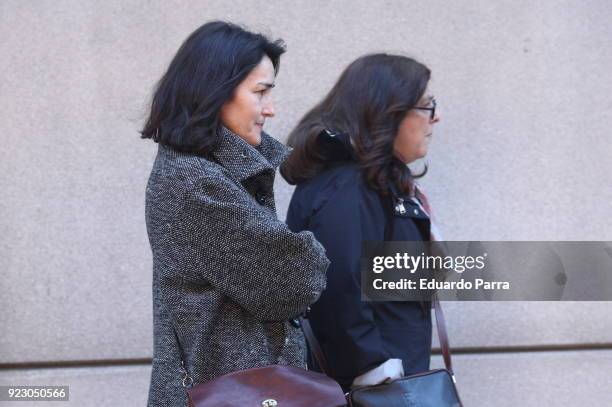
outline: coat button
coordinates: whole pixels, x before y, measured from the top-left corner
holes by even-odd
[[[266,201],[266,199],[265,194],[261,191],[257,191],[255,195],[257,202],[261,205],[265,205]]]
[[[300,328],[301,324],[299,319],[297,318],[293,319],[289,322],[296,328]]]
[[[419,213],[417,209],[414,209],[414,214],[417,215],[419,214],[417,213]]]

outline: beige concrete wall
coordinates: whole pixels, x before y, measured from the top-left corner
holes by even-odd
[[[361,1],[307,2],[67,1],[1,0],[0,5],[0,267],[0,384],[70,384],[73,406],[145,404],[151,353],[151,259],[144,224],[144,188],[155,150],[153,144],[137,137],[152,89],[185,36],[210,19],[227,19],[284,38],[288,46],[276,84],[277,115],[266,130],[282,140],[302,114],[325,93],[348,62],[367,52],[390,51],[416,56],[431,67],[434,77],[432,87],[443,112],[428,159],[430,171],[425,180],[447,240],[612,240],[611,145],[609,139],[612,122],[612,24],[612,3],[604,0],[580,1]],[[611,372],[612,320],[608,303],[461,303],[445,304],[452,343],[462,351],[456,358],[460,387],[469,406],[612,404],[607,373]],[[280,215],[283,219],[292,189],[279,179],[276,191]]]

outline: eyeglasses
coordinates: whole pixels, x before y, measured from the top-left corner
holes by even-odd
[[[432,106],[430,107],[414,107],[413,109],[419,110],[423,110],[430,111],[430,120],[433,120],[435,117],[436,105],[437,107],[436,101],[437,100],[433,99],[431,101]]]

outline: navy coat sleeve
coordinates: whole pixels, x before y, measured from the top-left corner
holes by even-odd
[[[331,262],[327,274],[327,287],[318,301],[311,306],[310,320],[317,337],[329,362],[332,376],[346,386],[356,377],[377,366],[392,357],[386,349],[376,324],[374,304],[361,301],[360,278],[360,261],[362,240],[383,240],[385,223],[382,205],[375,191],[365,187],[357,175],[353,173],[322,187],[303,191],[298,187],[289,208],[287,222],[294,231],[307,229],[313,232],[317,240],[325,247],[327,256]]]

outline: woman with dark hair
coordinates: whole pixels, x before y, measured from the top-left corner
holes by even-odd
[[[361,246],[363,241],[384,241],[388,218],[392,223],[391,241],[430,241],[432,227],[422,193],[416,186],[414,179],[424,174],[413,175],[406,165],[426,155],[434,124],[441,119],[436,113],[435,100],[428,88],[430,70],[422,64],[408,57],[384,54],[363,56],[349,65],[326,97],[305,115],[289,136],[288,144],[295,148],[281,167],[281,173],[289,183],[297,185],[289,207],[287,223],[294,232],[310,230],[324,247],[331,263],[327,276],[327,288],[309,314],[313,329],[327,358],[331,376],[347,391],[352,386],[377,384],[386,380],[428,370],[431,350],[431,319],[429,303],[409,302],[361,302],[360,269]]]
[[[315,301],[325,287],[325,271],[329,263],[323,249],[310,232],[293,233],[276,216],[273,189],[275,170],[288,154],[286,147],[262,131],[266,119],[275,116],[271,93],[284,47],[281,41],[272,42],[265,37],[229,23],[211,21],[193,32],[181,46],[155,90],[149,117],[142,132],[143,138],[150,138],[159,144],[146,192],[146,224],[153,257],[154,355],[148,405],[153,406],[186,406],[187,399],[184,387],[205,382],[234,371],[279,364],[305,367],[305,340],[295,319]]]

